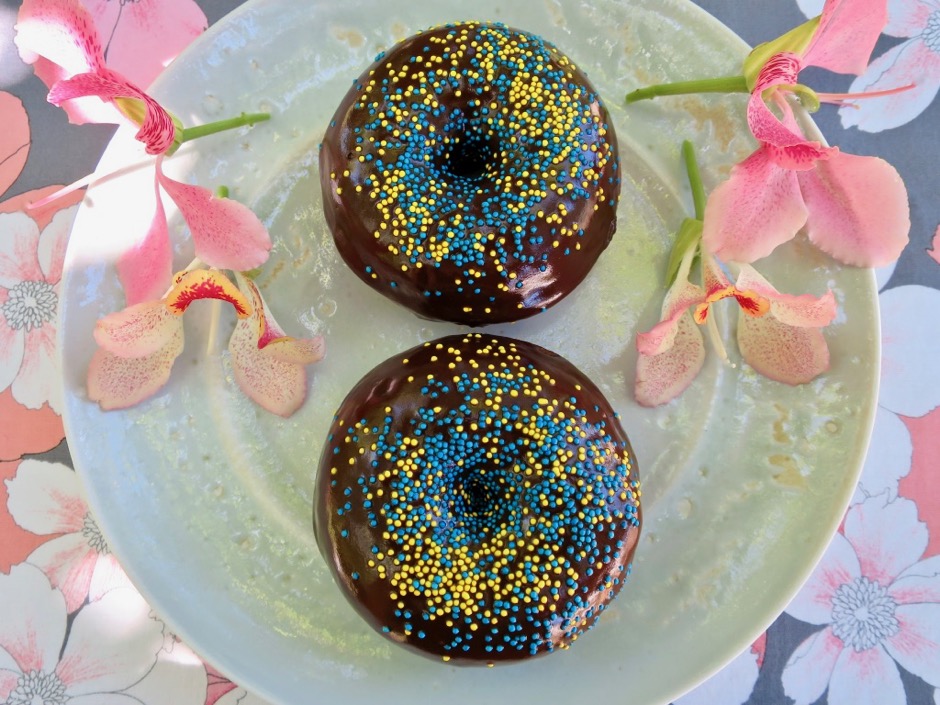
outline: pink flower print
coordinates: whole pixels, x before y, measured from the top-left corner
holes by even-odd
[[[28,117],[21,101],[15,96],[9,93],[0,91],[0,119],[5,128],[0,133],[0,194],[4,193],[16,180],[21,172],[28,156],[30,145],[30,131]]]
[[[6,481],[9,514],[20,527],[37,535],[55,536],[31,552],[27,561],[44,571],[52,584],[62,592],[68,613],[74,612],[90,597],[93,601],[114,587],[130,585],[127,578],[109,549],[87,505],[76,473],[64,465],[28,459],[21,463],[14,478]]]
[[[0,426],[0,462],[18,460],[26,454],[46,452],[56,447],[65,437],[62,419],[47,405],[35,410],[28,409],[20,404],[14,398],[10,389],[0,392],[0,418],[3,422]],[[4,533],[0,527],[0,536]],[[0,570],[2,570],[2,561],[0,561]]]
[[[882,96],[855,102],[850,101],[839,111],[844,128],[855,126],[864,131],[877,132],[905,124],[916,118],[932,103],[940,89],[940,0],[905,0],[888,3],[888,23],[884,30],[886,35],[907,39],[874,60],[865,72],[852,83],[850,92],[871,92],[902,85],[913,85],[911,89],[901,94]]]
[[[242,688],[237,687],[231,690],[216,701],[215,705],[270,705],[267,701]]]
[[[207,28],[207,18],[194,0],[81,0],[92,16],[99,35],[103,40],[103,52],[108,64],[137,85],[147,87],[178,54]]]
[[[10,388],[16,401],[31,409],[38,409],[46,402],[58,413],[62,410],[55,358],[55,325],[61,276],[66,243],[76,208],[74,206],[58,212],[41,231],[35,221],[23,213],[0,213],[0,391]]]
[[[782,679],[785,693],[799,705],[810,705],[828,689],[829,705],[880,705],[907,701],[897,664],[935,686],[940,685],[940,564],[940,555],[922,561],[928,538],[926,526],[918,520],[916,504],[903,498],[891,500],[879,495],[849,508],[842,533],[837,533],[815,572],[786,610],[792,617],[823,627],[798,646],[783,670]]]
[[[141,705],[138,699],[122,692],[141,680],[153,667],[163,642],[163,624],[150,617],[150,609],[137,592],[128,588],[111,590],[99,600],[83,606],[70,623],[64,597],[38,568],[26,563],[13,567],[8,575],[0,574],[0,665],[0,701],[14,705],[38,703],[80,705]]]

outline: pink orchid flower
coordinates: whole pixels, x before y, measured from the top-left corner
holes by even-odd
[[[19,10],[15,41],[24,61],[34,65],[37,75],[50,86],[49,101],[65,109],[71,121],[80,124],[87,122],[120,122],[122,114],[140,127],[136,138],[144,143],[148,154],[162,154],[169,150],[177,138],[177,126],[168,112],[141,89],[120,74],[107,67],[101,42],[92,17],[78,0],[24,0]],[[95,97],[114,107],[109,118],[98,110],[82,108],[88,104],[80,99]]]
[[[288,417],[302,405],[306,396],[307,382],[305,366],[323,359],[325,345],[322,337],[297,339],[287,336],[274,319],[254,282],[241,274],[235,274],[239,290],[251,303],[253,311],[251,316],[238,320],[228,345],[236,381],[244,393],[263,408],[278,415]]]
[[[133,304],[100,320],[93,333],[99,348],[93,356],[88,369],[87,388],[88,398],[107,410],[130,407],[151,396],[167,383],[174,361],[182,351],[184,340],[182,315],[191,303],[199,299],[215,299],[231,303],[237,315],[244,319],[252,314],[251,304],[221,271],[198,269],[178,274],[171,289],[162,299]]]
[[[819,298],[808,295],[789,295],[779,292],[749,265],[741,265],[737,282],[731,283],[714,256],[705,252],[702,256],[703,285],[699,286],[688,281],[695,248],[690,248],[682,262],[676,280],[667,293],[660,322],[648,331],[637,335],[638,357],[634,396],[642,406],[658,406],[680,395],[692,382],[703,366],[705,357],[704,339],[697,325],[711,324],[711,306],[721,300],[731,298],[739,304],[737,339],[742,358],[758,372],[776,381],[794,385],[805,383],[827,370],[829,365],[828,347],[820,329],[832,321],[836,313],[836,303],[831,290]],[[712,339],[723,356],[723,347],[714,329]]]
[[[207,189],[174,181],[163,173],[162,159],[188,138],[182,127],[161,105],[130,81],[106,65],[101,42],[91,16],[78,0],[25,0],[19,11],[16,40],[22,56],[50,86],[49,101],[67,110],[72,122],[88,122],[89,111],[81,107],[88,98],[114,107],[109,116],[95,118],[96,122],[114,122],[126,118],[140,127],[135,137],[144,144],[147,154],[158,155],[155,167],[156,211],[151,225],[145,236],[124,254],[118,264],[119,277],[127,293],[128,305],[159,297],[172,272],[172,254],[165,212],[160,195],[162,188],[177,205],[191,231],[196,257],[209,266],[221,269],[248,270],[260,266],[267,258],[272,243],[267,230],[251,210],[232,200],[218,199]],[[220,130],[265,118],[261,115],[246,115],[218,123]],[[81,183],[54,193],[33,206],[38,206],[58,197]],[[212,126],[201,126],[198,134],[210,134]]]
[[[156,207],[154,217],[145,236],[123,253],[117,264],[118,274],[125,292],[127,305],[159,298],[172,271],[172,256],[167,219],[161,198],[161,189],[174,201],[190,231],[196,257],[209,267],[242,271],[258,267],[267,259],[271,246],[270,236],[263,224],[249,208],[234,200],[215,196],[209,189],[176,181],[165,175],[162,166],[164,156],[157,156],[155,164],[155,188]]]
[[[322,359],[324,347],[322,338],[296,339],[287,336],[272,317],[256,285],[244,276],[237,274],[238,287],[217,270],[196,269],[176,275],[173,286],[163,299],[134,304],[99,321],[93,334],[99,346],[89,366],[87,382],[88,397],[106,410],[130,407],[153,395],[167,383],[175,360],[183,349],[184,341],[182,315],[195,300],[214,299],[231,303],[238,319],[229,346],[236,381],[246,395],[265,409],[283,416],[290,416],[305,400],[307,379],[304,366]]]
[[[703,242],[715,255],[729,261],[751,262],[769,254],[805,226],[807,236],[818,247],[840,261],[854,266],[882,266],[898,258],[907,242],[910,222],[907,192],[897,171],[881,158],[850,155],[806,137],[787,98],[789,93],[826,101],[797,83],[800,71],[810,65],[842,73],[862,74],[886,18],[886,0],[827,0],[821,16],[777,40],[756,48],[745,65],[746,74],[759,64],[747,110],[748,125],[761,147],[733,169],[729,178],[712,192],[706,209]]]

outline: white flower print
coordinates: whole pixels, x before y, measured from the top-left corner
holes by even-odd
[[[63,596],[39,569],[27,564],[13,566],[8,576],[0,573],[0,614],[4,628],[0,632],[0,701],[8,705],[140,705],[139,699],[121,692],[139,681],[152,669],[163,640],[163,625],[151,617],[149,608],[137,592],[131,589],[116,589],[109,592],[99,601],[83,606],[70,623]]]
[[[66,244],[77,206],[73,206],[57,212],[52,220],[41,232],[33,219],[21,212],[0,214],[0,392],[10,387],[16,401],[28,408],[37,409],[47,402],[57,413],[61,413],[61,394],[55,357],[56,320],[60,282]]]
[[[888,18],[884,34],[904,40],[873,60],[866,71],[852,82],[848,93],[874,92],[907,86],[912,88],[894,95],[853,101],[839,110],[844,128],[855,126],[864,131],[877,132],[903,125],[918,117],[934,100],[940,87],[940,0],[888,0]],[[797,0],[798,6],[807,17],[818,16],[822,10],[825,0]]]
[[[816,571],[786,610],[793,618],[824,627],[796,648],[782,672],[784,692],[799,705],[814,703],[827,689],[829,705],[880,705],[907,701],[897,664],[932,685],[940,685],[940,555],[921,560],[928,541],[927,526],[918,520],[916,504],[908,500],[880,495],[849,508],[842,533],[837,533]]]
[[[762,654],[753,644],[719,672],[691,691],[675,701],[673,705],[741,705],[750,699],[758,678]]]
[[[921,417],[940,405],[940,377],[932,372],[940,353],[940,340],[934,333],[940,326],[940,291],[926,286],[908,285],[886,290],[879,295],[882,327],[882,362],[879,403],[868,455],[852,503],[858,503],[869,497],[887,492],[890,499],[897,495],[898,481],[910,473],[913,449],[909,430],[900,417]]]
[[[76,472],[61,464],[28,459],[21,463],[14,478],[6,481],[8,496],[8,510],[14,521],[23,529],[39,535],[58,535],[40,545],[26,560],[43,570],[54,586],[60,589],[65,597],[67,610],[72,613],[88,598],[95,600],[111,588],[130,585],[124,572],[110,551],[86,503]]]

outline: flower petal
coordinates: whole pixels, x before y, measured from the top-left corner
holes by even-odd
[[[0,326],[0,390],[5,390],[13,384],[19,372],[23,362],[26,344],[26,335],[23,329],[13,328],[3,322]],[[0,290],[0,301],[2,301],[2,294],[7,293]]]
[[[159,182],[155,179],[154,185],[156,205],[154,216],[147,232],[144,237],[122,253],[116,264],[118,275],[125,292],[126,302],[128,306],[162,297],[170,285],[172,277],[172,251],[165,212],[160,193]]]
[[[782,119],[773,113],[766,101],[771,100],[784,116],[791,118],[788,123],[792,122],[792,108],[781,93],[788,87],[796,83],[800,66],[798,57],[791,53],[773,55],[760,71],[754,88],[749,98],[747,108],[747,121],[753,135],[758,141],[778,146],[791,146],[804,143],[806,139],[798,129],[792,129],[793,125],[787,126]]]
[[[662,352],[651,354],[640,353],[637,363],[634,393],[638,403],[644,406],[651,407],[666,403],[678,396],[688,387],[703,367],[705,356],[705,346],[701,331],[687,311],[683,311],[675,323],[671,344]]]
[[[828,370],[830,357],[827,343],[821,331],[815,328],[802,328],[784,324],[771,315],[756,317],[746,315],[742,312],[739,317],[737,337],[739,349],[744,360],[759,373],[773,380],[792,385],[805,384]]]
[[[876,42],[887,21],[887,0],[826,0],[819,26],[803,58],[806,65],[819,67],[838,73],[859,75],[864,72]]]
[[[231,358],[235,380],[244,393],[263,408],[271,412],[285,417],[289,416],[301,406],[306,396],[307,387],[306,372],[302,365],[282,361],[258,348],[257,327],[247,319],[238,321],[229,342],[228,348]]]
[[[119,357],[100,348],[96,351],[89,365],[87,381],[87,392],[90,400],[98,403],[104,410],[130,407],[156,393],[168,381],[173,363],[183,348],[183,327],[178,326],[171,340],[165,346],[149,356],[134,358]]]
[[[129,358],[139,358],[154,354],[165,346],[178,334],[182,324],[181,319],[171,311],[165,301],[159,300],[137,304],[106,316],[97,322],[94,331],[94,337],[97,344],[103,349],[114,355]]]
[[[34,73],[50,88],[58,82],[77,74],[96,71],[104,67],[105,63],[100,37],[90,13],[78,2],[71,0],[24,0],[20,9],[15,40],[24,61],[33,65]],[[90,98],[78,98],[62,106],[74,124],[116,122],[120,117],[114,105]]]
[[[24,0],[20,7],[17,20],[15,42],[25,63],[34,63],[39,56],[61,67],[67,76],[99,69],[105,65],[104,54],[97,30],[90,14],[81,3],[68,0]]]
[[[680,320],[689,307],[704,302],[705,298],[705,289],[692,284],[686,279],[679,278],[670,288],[664,301],[661,321],[648,331],[637,334],[636,344],[640,354],[649,356],[661,354],[671,348],[678,333]]]
[[[940,604],[911,604],[898,606],[895,612],[900,627],[897,633],[886,639],[884,646],[887,651],[903,668],[921,678],[933,683],[940,681],[938,677],[938,664],[940,664]]]
[[[860,652],[850,648],[842,651],[835,665],[829,685],[828,698],[828,705],[885,705],[889,703],[906,703],[905,690],[896,664],[883,648],[877,646]]]
[[[883,33],[890,36],[907,38],[920,35],[928,25],[930,17],[938,8],[936,3],[932,0],[888,0],[888,18],[887,23],[883,29]]]
[[[56,284],[60,281],[69,237],[74,220],[79,207],[75,205],[56,212],[49,224],[42,230],[37,249],[37,254],[39,262],[45,281]]]
[[[940,405],[940,374],[931,373],[940,358],[940,337],[936,333],[940,328],[940,291],[931,287],[919,285],[907,285],[889,288],[878,297],[881,315],[883,349],[879,403],[895,413],[910,417],[921,417]]]
[[[796,705],[810,705],[817,702],[828,686],[831,675],[839,656],[843,649],[843,644],[833,633],[831,627],[827,627],[811,635],[798,646],[790,657],[781,674],[781,679],[785,694],[794,700]]]
[[[116,589],[133,587],[129,578],[112,553],[102,553],[98,555],[88,590],[88,600],[93,601],[99,600],[106,594],[112,590]]]
[[[207,703],[219,703],[210,693],[218,694],[219,689],[209,689],[214,680],[209,676],[206,666],[198,656],[182,643],[167,634],[164,648],[158,652],[156,664],[143,680],[123,692],[135,698],[132,705],[203,705]],[[250,705],[246,700],[237,705]],[[99,705],[92,702],[86,705]],[[68,705],[73,705],[74,701],[70,701]]]
[[[849,93],[873,92],[911,86],[908,90],[883,96],[866,98],[848,102],[838,111],[844,128],[855,126],[862,131],[875,132],[894,128],[907,123],[919,116],[934,100],[940,88],[940,54],[929,48],[920,37],[891,48],[871,63],[866,72],[852,82]]]
[[[322,336],[300,339],[289,337],[280,338],[271,342],[262,349],[269,356],[281,362],[304,365],[310,364],[320,361],[325,356],[325,342]]]
[[[856,553],[852,546],[842,534],[836,533],[818,565],[796,596],[786,608],[786,612],[795,618],[807,623],[819,625],[831,623],[832,618],[832,600],[841,585],[851,582],[861,575],[861,568]]]
[[[251,315],[253,310],[251,304],[245,296],[231,280],[219,271],[215,270],[198,269],[185,272],[176,277],[176,284],[166,297],[166,308],[175,315],[181,315],[193,301],[204,299],[215,299],[231,303],[238,317],[245,318]]]
[[[807,214],[796,173],[781,168],[773,162],[766,148],[761,148],[733,168],[729,178],[712,191],[706,205],[703,233],[703,246],[723,261],[751,262],[769,254],[779,245],[793,238],[806,221]]]
[[[892,166],[880,158],[852,155],[839,152],[827,160],[818,162],[814,170],[798,174],[800,188],[809,213],[806,226],[808,236],[818,247],[844,263],[857,266],[873,267],[882,266],[897,258],[908,242],[910,219],[907,191],[900,176]]]
[[[905,570],[919,561],[928,543],[927,526],[918,519],[916,503],[900,497],[891,501],[879,496],[853,506],[848,510],[844,523],[844,534],[855,549],[859,559],[862,575],[887,587]]]
[[[746,703],[752,695],[759,674],[758,657],[749,646],[723,669],[693,690],[674,701],[674,705],[714,705],[718,703]]]
[[[798,171],[805,171],[813,168],[818,160],[828,158],[839,150],[834,147],[826,147],[817,141],[807,139],[797,122],[785,92],[781,90],[769,93],[769,98],[777,107],[782,117],[778,119],[762,101],[756,102],[753,94],[748,107],[748,121],[755,138],[764,143],[772,160],[781,168]]]
[[[904,422],[893,412],[878,406],[873,431],[863,470],[852,503],[858,503],[869,497],[887,492],[890,499],[897,496],[899,480],[910,473],[912,464],[913,448],[910,432]]]
[[[65,598],[67,611],[71,613],[78,609],[88,597],[88,592],[98,555],[80,532],[72,532],[47,541],[35,549],[28,558],[28,562],[40,568],[48,577],[52,585],[60,590]]]
[[[37,568],[28,564],[20,564],[12,567],[6,576],[0,571],[0,602],[4,610],[3,628],[0,632],[0,648],[13,657],[22,672],[37,671],[51,672],[57,662],[66,632],[67,614],[62,594],[53,588],[44,574]]]
[[[69,636],[56,672],[65,685],[67,694],[72,697],[96,693],[105,693],[122,690],[139,681],[154,665],[157,652],[163,644],[163,624],[150,616],[150,608],[135,589],[118,589],[107,593],[101,600],[89,604],[79,611],[71,626]]]
[[[4,130],[0,137],[0,194],[4,193],[16,180],[22,171],[29,153],[31,143],[29,117],[20,99],[11,93],[0,91],[0,114],[4,115],[5,123]]]
[[[753,292],[769,301],[771,315],[784,325],[803,327],[822,327],[832,323],[837,313],[837,305],[833,292],[830,290],[820,298],[808,294],[800,295],[790,295],[779,292],[761,275],[752,266],[744,264],[740,266],[740,271],[735,285],[739,289]]]
[[[109,66],[125,75],[137,85],[148,86],[178,54],[206,29],[208,19],[194,0],[162,0],[158,2],[135,2],[129,3],[97,2],[95,20],[102,36],[109,35],[107,59]]]
[[[143,91],[115,72],[102,68],[98,73],[83,73],[55,83],[49,93],[48,101],[58,106],[67,101],[88,96],[95,96],[104,101],[112,102],[119,98],[129,98],[143,102],[145,110],[144,117],[135,138],[144,143],[148,154],[163,154],[172,146],[176,138],[176,127],[172,118],[167,111]]]
[[[22,361],[16,378],[11,385],[11,391],[17,402],[30,409],[39,409],[47,403],[56,413],[61,414],[62,404],[62,388],[60,383],[59,366],[56,351],[56,330],[53,323],[47,323],[26,334]]]
[[[236,381],[247,396],[267,410],[285,417],[297,410],[305,399],[307,383],[304,365],[321,360],[323,353],[323,338],[307,339],[295,339],[286,336],[267,308],[256,285],[249,278],[238,275],[237,280],[241,291],[251,297],[253,312],[251,318],[239,320],[230,339],[229,347]]]
[[[888,589],[888,593],[899,605],[925,603],[940,603],[940,554],[915,564],[902,573],[898,578]]]
[[[191,232],[197,257],[211,267],[244,271],[258,267],[267,259],[271,244],[270,236],[264,226],[251,210],[239,202],[226,198],[217,198],[207,189],[178,182],[163,174],[160,159],[157,164],[159,182],[179,208]]]
[[[78,478],[74,471],[62,464],[26,459],[20,464],[14,477],[6,482],[8,493],[8,510],[14,522],[27,531],[41,535],[81,531],[87,507]]]
[[[322,335],[311,338],[294,338],[287,335],[276,321],[254,282],[247,278],[239,277],[240,289],[250,294],[254,311],[259,312],[260,320],[258,331],[257,347],[266,354],[281,362],[305,365],[317,362],[325,356],[325,343]]]
[[[21,211],[13,213],[0,213],[0,232],[4,233],[0,241],[0,288],[11,289],[21,282],[28,281],[43,281],[44,279],[38,256],[40,232],[34,220]]]

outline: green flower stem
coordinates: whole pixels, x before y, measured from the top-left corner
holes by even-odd
[[[702,180],[693,145],[687,140],[682,143],[682,154],[686,169],[693,198],[695,218],[700,221],[704,221],[704,213],[706,202],[706,197]]]
[[[626,95],[626,103],[631,103],[663,96],[680,95],[699,93],[750,93],[746,77],[742,75],[718,78],[694,80],[653,85],[635,90]]]
[[[243,113],[238,116],[227,119],[196,126],[184,128],[179,141],[182,143],[209,135],[247,125],[251,126],[257,123],[270,119],[270,113]]]

